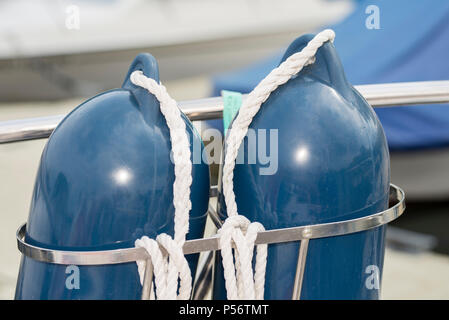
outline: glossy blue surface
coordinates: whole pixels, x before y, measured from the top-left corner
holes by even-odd
[[[273,175],[261,175],[259,169],[267,166],[259,159],[253,164],[248,164],[248,142],[246,138],[244,144],[245,163],[236,165],[234,173],[234,187],[239,213],[245,215],[252,221],[259,221],[268,229],[282,228],[344,220],[364,216],[386,209],[388,204],[389,178],[389,155],[384,132],[373,110],[347,81],[333,44],[327,43],[318,50],[315,63],[307,67],[271,94],[251,123],[250,129],[278,129],[278,171]],[[367,266],[374,265],[382,270],[384,251],[384,227],[345,236],[310,240],[301,299],[378,299],[380,290],[366,288],[365,283],[370,274],[365,273]],[[265,299],[291,299],[298,254],[299,243],[269,245],[265,292]],[[221,262],[217,261],[214,296],[221,299],[226,297]],[[313,38],[310,34],[296,39],[288,49],[283,59],[300,50]],[[223,197],[219,196],[219,212],[225,219],[226,211]],[[251,147],[258,151],[265,142],[260,141]],[[266,154],[277,151],[268,143]],[[270,141],[267,133],[266,141]]]
[[[98,250],[133,247],[136,239],[144,235],[154,238],[164,232],[173,235],[174,218],[173,197],[174,166],[170,160],[171,145],[169,131],[156,99],[144,89],[135,86],[129,82],[129,74],[135,70],[141,70],[149,77],[159,80],[157,62],[150,54],[140,54],[132,64],[122,88],[99,94],[80,105],[61,122],[50,137],[43,152],[34,190],[28,222],[26,239],[29,243],[59,250]],[[141,288],[135,263],[104,266],[80,266],[80,289],[66,289],[66,266],[41,263],[23,256],[16,291],[16,299],[140,299]],[[191,189],[192,206],[188,239],[200,238],[203,234],[208,202],[209,180],[209,170],[207,164],[193,164],[193,181]],[[203,147],[199,136],[188,119],[184,116],[191,145],[194,138]],[[193,275],[196,269],[197,256],[192,255],[188,258]]]

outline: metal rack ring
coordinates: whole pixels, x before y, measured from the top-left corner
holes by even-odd
[[[405,211],[405,195],[402,189],[391,183],[390,188],[390,195],[396,203],[391,207],[383,211],[364,217],[342,221],[288,228],[270,230],[259,233],[256,239],[256,244],[266,244],[301,241],[299,250],[298,261],[292,298],[299,299],[301,290],[309,241],[311,239],[330,237],[344,235],[363,231],[382,226],[398,218]],[[126,263],[145,259],[149,262],[145,274],[144,287],[148,289],[152,281],[152,267],[150,257],[143,248],[131,248],[97,251],[66,251],[50,249],[34,246],[25,242],[26,222],[18,230],[16,234],[18,248],[21,253],[32,259],[43,262],[66,265],[101,265]],[[219,237],[214,236],[208,238],[189,240],[185,242],[183,249],[185,254],[191,254],[203,252],[220,250]],[[143,290],[142,298],[147,299],[147,290]]]

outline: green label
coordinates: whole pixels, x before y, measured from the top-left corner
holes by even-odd
[[[242,103],[242,94],[238,92],[223,90],[221,92],[223,99],[224,108],[223,109],[223,120],[225,135],[230,124],[234,118],[238,111]]]

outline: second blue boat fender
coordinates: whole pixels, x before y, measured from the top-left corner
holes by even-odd
[[[385,210],[388,204],[390,174],[388,149],[384,132],[373,109],[348,82],[333,44],[334,34],[332,30],[325,30],[314,37],[308,34],[295,40],[287,50],[279,67],[273,70],[247,97],[227,133],[218,209],[222,219],[232,219],[228,229],[234,229],[231,235],[236,243],[235,270],[231,252],[224,239],[225,249],[217,263],[215,277],[214,297],[234,299],[243,298],[292,299],[297,266],[299,242],[268,245],[268,260],[264,260],[264,247],[258,247],[257,257],[253,260],[255,230],[251,231],[249,221],[260,222],[267,230],[340,221],[366,216]],[[310,240],[300,299],[378,299],[385,246],[384,240],[385,226],[370,230],[342,236]],[[255,267],[254,273],[246,273],[252,262]],[[229,236],[224,227],[219,233]],[[245,289],[252,286],[252,292]]]
[[[190,270],[195,273],[198,255],[187,256],[188,266],[180,250],[189,229],[188,239],[202,238],[204,229],[208,204],[209,176],[208,166],[203,163],[191,165],[194,145],[203,147],[201,140],[191,123],[159,84],[157,61],[150,54],[139,54],[133,62],[121,88],[102,93],[84,102],[70,113],[56,128],[49,139],[43,152],[36,180],[27,226],[25,241],[33,245],[56,250],[94,251],[133,247],[137,245],[145,247],[149,252],[157,236],[160,244],[166,247],[170,257],[176,253],[178,265],[171,264],[169,268],[176,268],[181,275],[179,295],[188,299],[191,282]],[[23,256],[16,289],[16,299],[140,299],[142,290],[136,263],[90,266],[69,266],[45,263]],[[156,293],[157,298],[172,298],[177,295],[177,278],[165,281],[174,284],[174,290],[164,296]],[[160,278],[160,271],[155,269],[156,286],[158,290],[167,284]],[[151,259],[157,259],[158,252],[150,252]]]

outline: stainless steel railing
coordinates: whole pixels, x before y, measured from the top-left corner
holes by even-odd
[[[421,104],[449,103],[449,81],[429,81],[427,82],[411,82],[382,84],[364,85],[356,86],[356,88],[373,107],[397,106]],[[47,117],[31,118],[7,121],[0,122],[0,143],[8,143],[34,139],[48,138],[55,128],[65,115],[57,115]],[[221,96],[203,99],[184,101],[179,102],[179,106],[188,117],[192,120],[202,120],[217,119],[222,117],[223,105]]]
[[[400,216],[404,211],[405,207],[403,191],[392,184],[390,192],[394,205],[388,209],[370,216],[357,219],[332,223],[266,231],[258,234],[256,243],[276,243],[294,241],[300,241],[300,245],[292,297],[294,299],[300,298],[303,277],[309,241],[317,238],[347,234],[384,225]],[[58,251],[35,247],[26,243],[23,238],[27,226],[23,225],[17,233],[18,249],[25,255],[39,261],[60,264],[73,264],[88,265],[121,263],[135,260],[139,258],[148,259],[142,298],[147,299],[153,276],[151,260],[142,250],[132,248],[99,252],[74,252]],[[356,88],[373,107],[393,106],[421,104],[449,103],[449,81],[431,81],[357,86]],[[7,143],[48,137],[65,115],[58,115],[49,117],[35,118],[0,122],[0,143]],[[180,107],[191,120],[204,120],[221,118],[223,106],[221,97],[179,102]],[[198,252],[212,252],[220,249],[218,237],[212,237],[187,241],[183,249],[186,254]],[[221,221],[211,207],[208,213],[218,225]],[[204,282],[207,276],[202,278],[196,282]],[[213,262],[210,258],[209,265]]]

